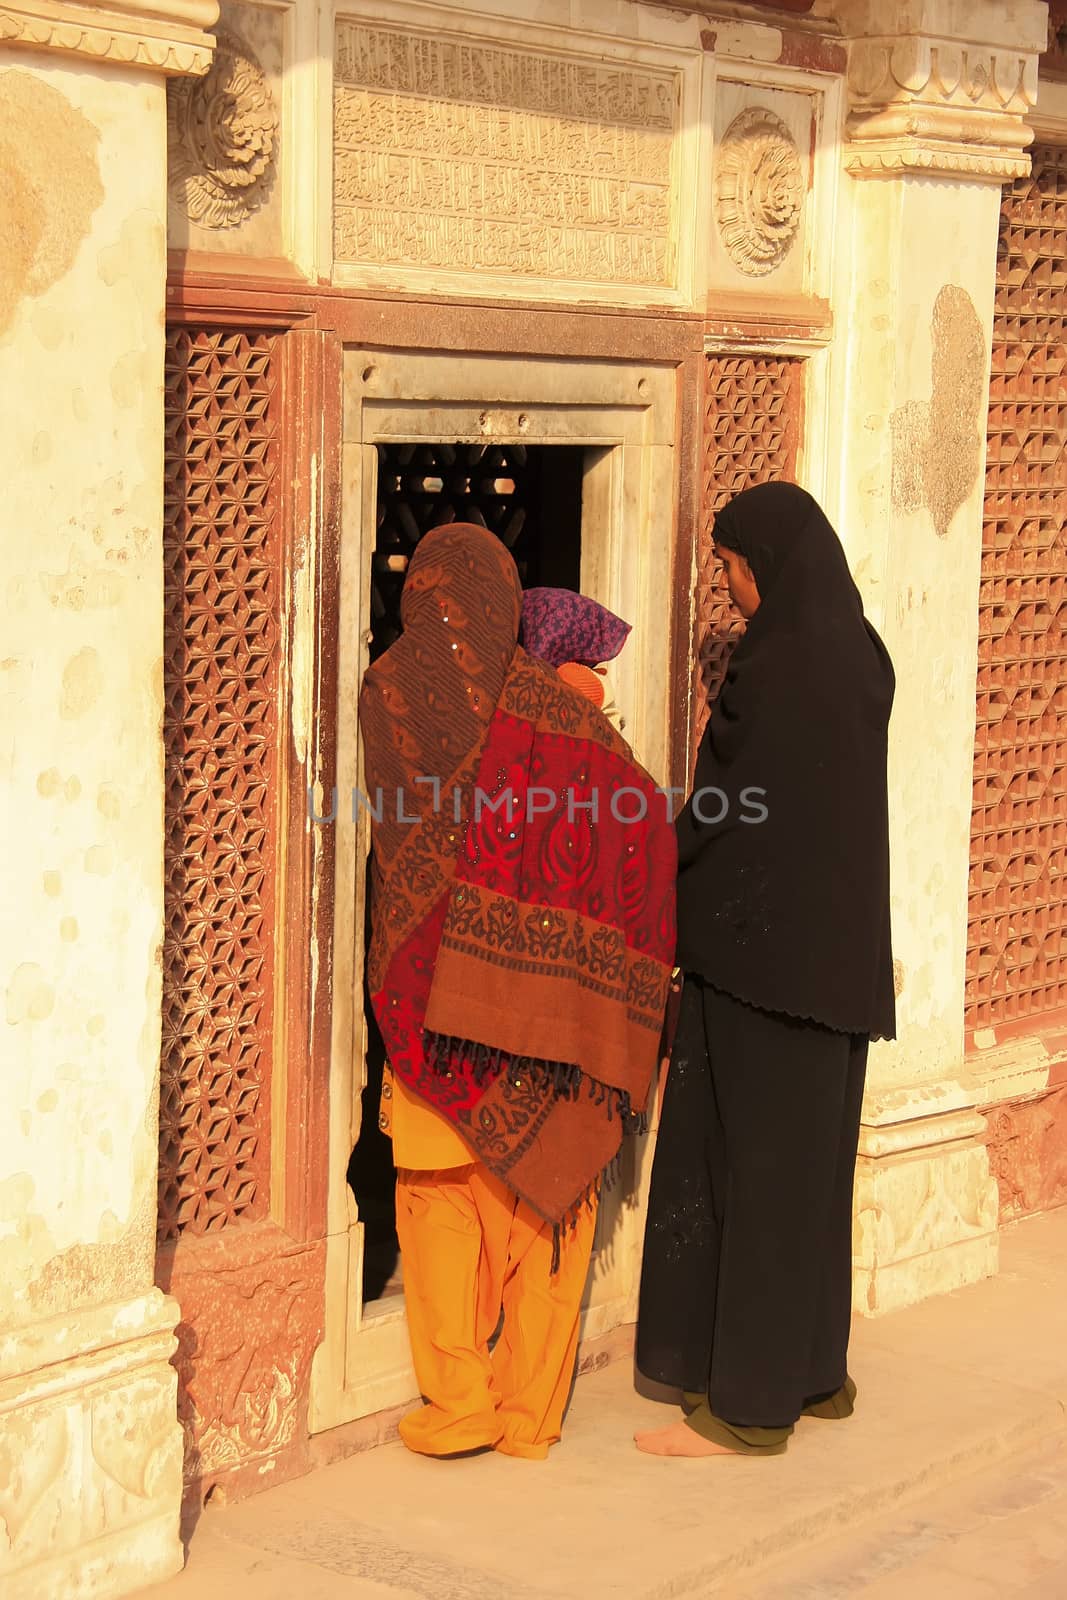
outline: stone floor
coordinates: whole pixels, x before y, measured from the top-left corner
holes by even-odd
[[[1007,1595],[1029,1600],[1067,1600],[1067,1208],[1006,1232],[999,1278],[854,1329],[852,1368],[861,1392],[856,1417],[845,1423],[804,1421],[784,1458],[667,1461],[642,1457],[629,1442],[635,1428],[670,1414],[634,1393],[628,1366],[620,1363],[580,1381],[563,1443],[541,1464],[491,1456],[446,1464],[414,1458],[397,1445],[362,1454],[233,1507],[207,1511],[197,1529],[184,1575],[143,1595],[143,1600],[581,1600],[666,1600],[710,1596],[744,1600],[978,1600]]]
[[[857,1533],[833,1538],[777,1561],[747,1581],[715,1590],[733,1600],[1064,1600],[1067,1595],[1067,1441],[1062,1436],[1000,1462],[874,1520]]]

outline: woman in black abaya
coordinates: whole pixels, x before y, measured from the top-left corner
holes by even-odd
[[[716,518],[714,536],[735,605],[747,621],[700,748],[693,794],[679,818],[678,957],[685,981],[655,1155],[642,1277],[637,1362],[644,1376],[684,1391],[686,1416],[668,1428],[637,1437],[641,1449],[663,1455],[781,1454],[800,1415],[848,1417],[856,1393],[846,1368],[850,1315],[852,1192],[868,1041],[895,1036],[895,1009],[890,939],[886,756],[894,677],[888,652],[867,620],[838,538],[814,499],[795,485],[771,482],[739,494]]]

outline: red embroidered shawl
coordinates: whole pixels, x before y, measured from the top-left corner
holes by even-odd
[[[372,808],[372,938],[368,969],[372,1000],[394,1074],[455,1124],[473,1153],[549,1221],[559,1225],[589,1193],[618,1154],[626,1117],[644,1112],[660,1039],[674,950],[676,847],[667,802],[602,715],[552,670],[517,647],[521,591],[514,563],[502,544],[484,529],[462,524],[434,530],[421,541],[411,562],[402,599],[403,636],[366,674],[360,698],[367,798]]]

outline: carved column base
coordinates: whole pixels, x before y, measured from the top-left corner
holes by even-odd
[[[176,1347],[177,1304],[157,1289],[138,1299],[55,1318],[0,1336],[0,1588],[6,1600],[78,1600],[125,1594],[175,1574],[183,1566],[178,1514],[182,1469],[182,1435],[176,1412],[176,1373],[169,1360]]]
[[[989,1277],[998,1270],[998,1196],[985,1142],[986,1126],[958,1083],[940,1083],[914,1091],[893,1091],[865,1107],[856,1177],[855,1202],[853,1304],[857,1313],[877,1316]]]

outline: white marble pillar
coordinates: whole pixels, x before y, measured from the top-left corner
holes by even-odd
[[[178,1570],[182,1440],[176,1414],[175,1303],[154,1287],[163,879],[162,644],[162,390],[166,183],[165,76],[208,69],[216,0],[73,5],[43,1],[0,6],[0,182],[6,222],[0,261],[0,467],[4,523],[0,554],[0,831],[4,847],[0,964],[0,1585],[5,1600],[66,1600],[123,1594]]]
[[[975,1280],[997,1270],[997,1197],[964,1055],[964,979],[988,373],[1001,185],[1028,170],[1026,118],[1037,96],[1037,54],[1045,42],[1046,6],[1033,0],[909,0],[892,8],[866,0],[837,0],[833,9],[849,42],[849,98],[842,217],[850,231],[848,289],[842,308],[833,384],[841,450],[836,499],[861,585],[895,660],[899,685],[891,736],[891,821],[900,1039],[872,1050],[857,1177],[856,1308],[872,1315]]]

